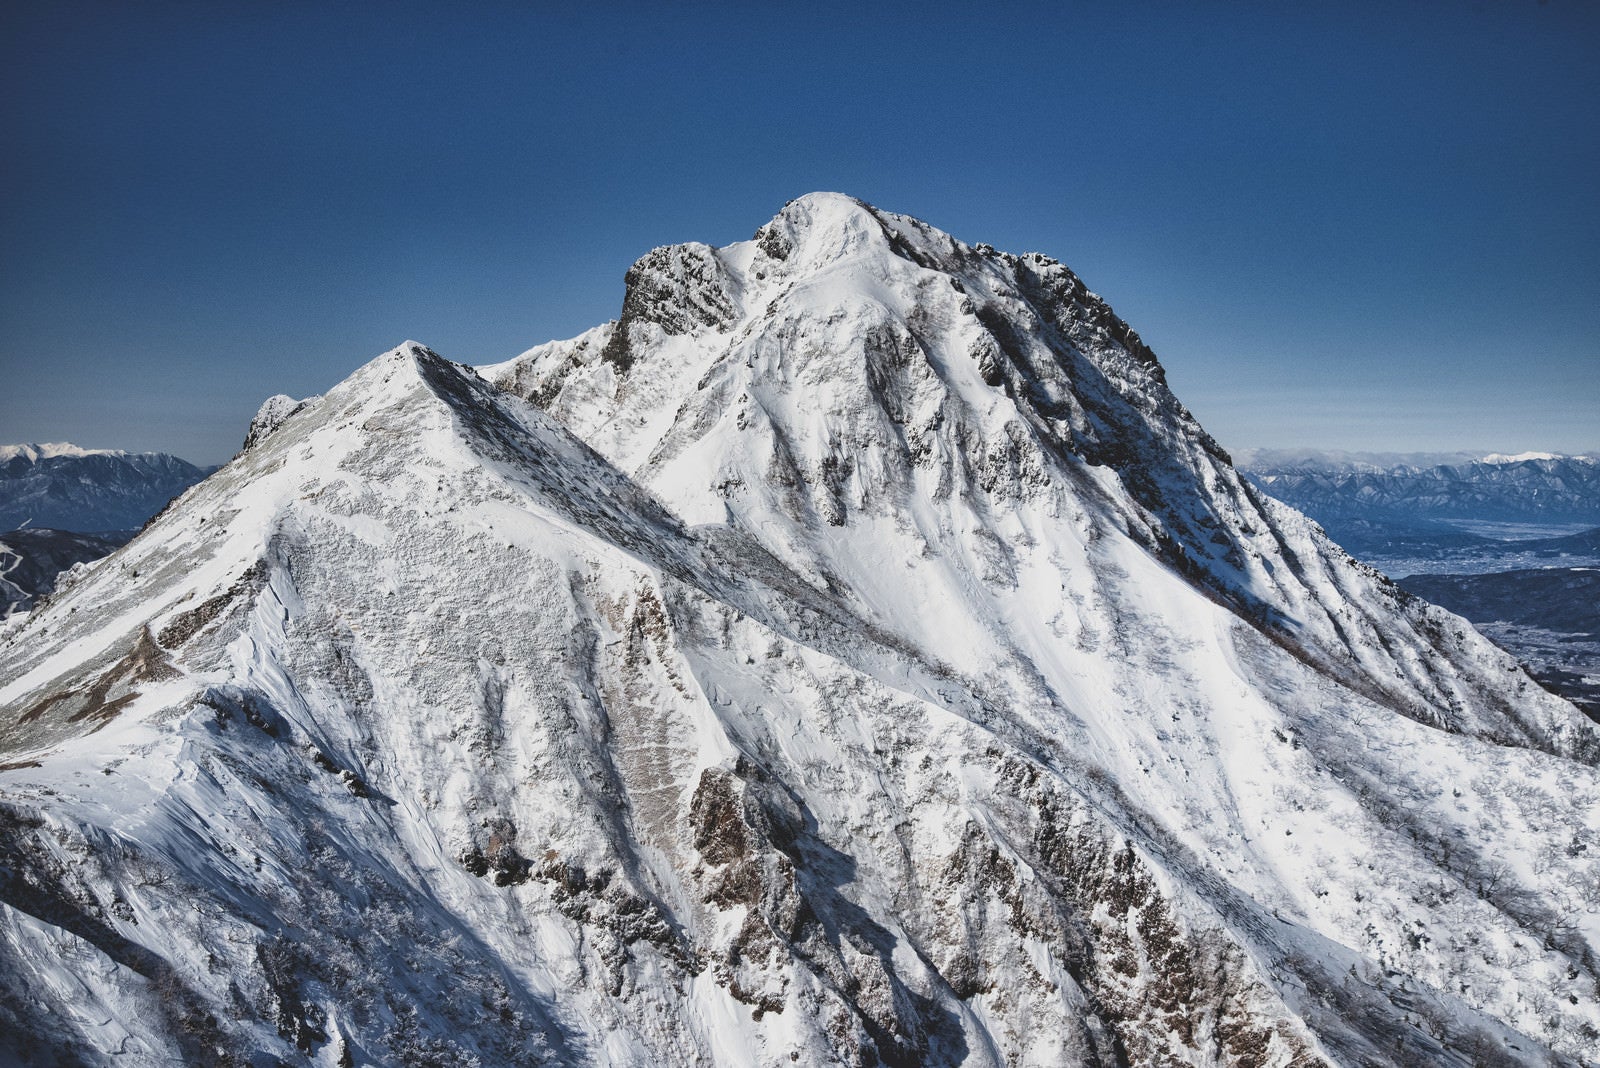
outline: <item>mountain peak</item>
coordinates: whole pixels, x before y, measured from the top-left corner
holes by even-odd
[[[888,249],[888,240],[883,221],[876,209],[857,198],[838,193],[816,192],[794,199],[757,232],[754,239],[757,246],[768,258],[812,267],[821,266],[869,248]]]
[[[327,398],[355,410],[374,411],[399,402],[414,392],[419,385],[430,391],[435,391],[432,383],[440,374],[459,375],[466,369],[453,363],[422,343],[408,340],[368,361],[330,391]]]
[[[351,375],[351,379],[361,379],[369,377],[387,377],[396,369],[410,368],[417,370],[449,362],[426,345],[415,340],[407,340],[370,360]]]
[[[656,249],[630,268],[621,317],[611,326],[565,343],[550,343],[484,373],[564,420],[613,462],[640,477],[671,479],[679,506],[689,517],[718,517],[743,487],[766,477],[747,467],[770,462],[797,472],[801,485],[833,487],[813,502],[818,514],[840,519],[852,499],[868,509],[886,507],[885,484],[939,455],[982,457],[988,448],[1015,455],[1004,464],[1036,466],[1040,449],[1116,468],[1146,508],[1160,513],[1163,478],[1148,471],[1176,448],[1227,458],[1166,387],[1161,366],[1144,342],[1068,269],[1042,253],[1016,256],[962,243],[933,226],[837,193],[814,193],[790,202],[749,241],[718,249],[691,243]],[[1183,523],[1174,528],[1200,560],[1215,555],[1214,540]],[[1014,493],[1031,478],[1020,474],[990,488]],[[699,462],[716,469],[689,472]]]
[[[377,358],[269,434],[0,639],[0,879],[0,1060],[23,1012],[61,1050],[148,1051],[148,1062],[769,1064],[1004,1065],[1389,1063],[1578,1063],[1600,1030],[1591,889],[1600,732],[1470,629],[1341,554],[1310,522],[1250,489],[1168,390],[1148,349],[1069,271],[1045,257],[999,254],[844,198],[816,194],[790,205],[752,242],[658,248],[630,268],[621,318],[478,374],[411,341]]]

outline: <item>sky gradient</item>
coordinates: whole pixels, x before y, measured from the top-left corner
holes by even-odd
[[[0,13],[0,319],[0,441],[69,440],[85,446],[171,451],[200,464],[226,460],[266,395],[320,393],[378,352],[412,337],[463,363],[493,362],[617,316],[626,267],[656,244],[744,240],[791,197],[827,188],[923,218],[967,241],[1048,253],[1072,267],[1152,344],[1178,394],[1225,446],[1402,451],[1600,451],[1600,5],[1533,3],[1334,5],[614,5],[586,14],[555,5],[476,6],[468,16],[420,5],[8,3]]]

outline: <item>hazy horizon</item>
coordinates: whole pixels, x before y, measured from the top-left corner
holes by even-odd
[[[1549,453],[1560,456],[1590,459],[1600,458],[1600,448],[1567,451],[1543,450],[1524,450],[1515,453],[1492,448],[1414,451],[1329,449],[1311,446],[1261,447],[1244,446],[1229,449],[1238,466],[1250,466],[1269,458],[1279,463],[1283,457],[1303,455],[1321,457],[1332,460],[1366,463],[1382,466],[1416,465],[1425,466],[1470,462],[1496,456],[1515,458],[1526,453],[1532,454]],[[55,440],[30,440],[26,441],[0,441],[0,449],[22,445],[68,445],[88,451],[122,451],[132,453],[167,453],[201,468],[222,466],[238,451],[218,458],[200,459],[160,449],[134,449],[112,444],[87,444],[77,441]]]

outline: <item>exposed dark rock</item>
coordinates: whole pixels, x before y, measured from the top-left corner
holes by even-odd
[[[699,245],[660,247],[636,262],[625,275],[626,290],[621,315],[600,357],[614,366],[624,374],[633,363],[631,333],[639,324],[652,324],[669,336],[685,334],[699,328],[717,328],[730,321],[735,311],[732,280],[713,250]]]

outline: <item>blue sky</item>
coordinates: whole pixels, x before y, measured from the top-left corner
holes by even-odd
[[[554,5],[260,4],[12,4],[0,9],[0,319],[0,438],[172,451],[201,463],[226,459],[266,395],[318,393],[399,340],[416,337],[460,362],[493,361],[616,316],[626,267],[655,244],[743,240],[793,195],[839,189],[1001,249],[1046,251],[1074,268],[1152,343],[1178,393],[1225,445],[1398,450],[1600,450],[1600,6],[1572,1],[1392,5],[1146,4],[836,5]]]

